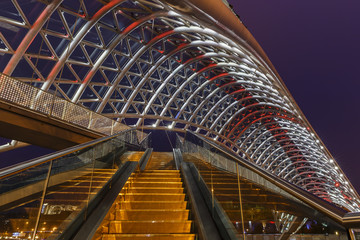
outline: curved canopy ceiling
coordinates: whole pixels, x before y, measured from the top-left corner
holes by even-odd
[[[353,211],[359,211],[360,202],[357,194],[343,173],[312,129],[264,54],[247,43],[250,37],[236,35],[212,17],[195,6],[196,1],[182,1],[181,6],[158,0],[129,0],[95,1],[73,0],[33,1],[5,0],[0,2],[0,71],[47,91],[51,91],[64,98],[129,125],[147,129],[171,129],[182,132],[190,129],[222,144],[255,164],[284,179],[320,197]],[[220,1],[213,4],[224,7]]]

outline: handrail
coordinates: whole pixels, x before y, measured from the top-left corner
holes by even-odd
[[[142,157],[140,158],[139,163],[139,167],[141,171],[144,171],[147,165],[148,161],[150,158],[153,151],[153,148],[147,148]]]
[[[120,132],[110,136],[106,136],[98,139],[93,140],[89,142],[81,144],[62,150],[43,156],[33,159],[20,163],[10,166],[0,170],[0,179],[2,179],[9,176],[22,171],[39,165],[53,160],[57,158],[61,157],[74,152],[79,151],[83,149],[94,145],[117,137],[127,132],[134,131],[136,129],[132,128]]]
[[[230,220],[222,207],[217,200],[212,198],[211,192],[194,164],[190,162],[181,162],[181,171],[184,178],[184,182],[190,199],[194,216],[196,220],[196,225],[201,239],[211,240],[224,239],[228,240],[237,239],[236,235],[236,231]],[[176,154],[181,155],[178,151]]]
[[[319,198],[303,189],[265,171],[257,166],[250,163],[244,160],[240,160],[240,156],[236,156],[232,153],[222,148],[215,143],[189,130],[187,130],[186,136],[192,135],[203,141],[227,156],[230,160],[258,174],[265,179],[275,185],[289,194],[299,199],[305,203],[313,207],[319,211],[325,214],[340,223],[345,224],[345,220],[350,219],[349,214],[344,210],[320,198]],[[351,219],[358,224],[360,223],[360,216],[356,215],[357,220]]]
[[[181,166],[182,161],[183,163],[183,158],[181,152],[182,151],[178,148],[173,148],[173,155],[175,163],[176,169],[179,170]]]

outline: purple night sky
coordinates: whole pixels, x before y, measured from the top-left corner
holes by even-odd
[[[359,146],[360,126],[360,96],[359,92],[360,86],[359,76],[360,62],[360,33],[359,29],[360,23],[360,2],[355,0],[345,1],[336,0],[328,1],[323,0],[317,1],[306,0],[301,1],[277,0],[273,1],[265,0],[228,0],[245,25],[257,40],[269,57],[305,115],[356,189],[360,193],[360,176],[359,172],[360,166]]]

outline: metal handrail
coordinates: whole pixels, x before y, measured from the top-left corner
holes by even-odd
[[[63,156],[83,149],[97,144],[117,137],[127,132],[134,131],[136,129],[132,128],[131,128],[115,134],[110,136],[106,136],[98,139],[93,140],[89,142],[81,144],[53,153],[33,159],[20,163],[10,166],[0,170],[0,179],[10,176],[14,174],[37,166]],[[148,137],[147,135],[146,138]]]
[[[181,162],[181,171],[192,208],[199,234],[201,239],[207,239],[211,240],[220,239],[224,239],[228,240],[237,239],[236,235],[236,231],[231,221],[218,201],[213,198],[211,191],[205,182],[196,166],[191,162]],[[181,158],[179,151],[173,155],[177,154]]]
[[[194,136],[205,142],[224,154],[232,161],[258,174],[262,177],[268,181],[272,183],[281,189],[292,195],[321,212],[341,223],[346,223],[345,221],[350,218],[349,213],[333,204],[326,201],[313,195],[305,190],[297,186],[267,172],[257,166],[245,161],[239,159],[239,156],[236,156],[232,153],[222,148],[215,143],[187,129],[187,133]],[[353,221],[360,223],[360,215],[355,214]]]

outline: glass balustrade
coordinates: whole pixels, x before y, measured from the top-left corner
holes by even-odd
[[[0,239],[56,239],[72,222],[81,211],[86,216],[88,204],[111,178],[118,168],[126,162],[129,151],[140,150],[140,146],[138,134],[135,130],[129,130],[101,140],[97,140],[93,143],[86,144],[37,159],[29,161],[20,165],[0,170]],[[21,166],[28,166],[22,170]],[[145,140],[143,144],[147,145]]]
[[[288,193],[238,162],[231,157],[212,145],[191,133],[187,133],[185,139],[177,138],[177,147],[181,149],[184,161],[194,163],[200,174],[201,180],[205,182],[212,195],[212,207],[215,207],[215,200],[219,203],[226,213],[237,232],[238,239],[333,239],[348,239],[346,228]]]

